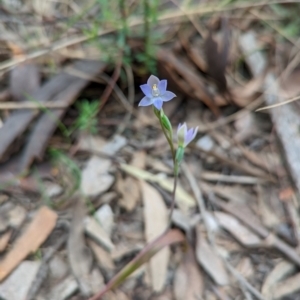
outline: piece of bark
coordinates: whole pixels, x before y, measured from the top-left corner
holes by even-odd
[[[57,127],[58,122],[66,112],[67,108],[61,109],[57,109],[46,112],[39,118],[29,138],[21,160],[20,172],[27,169],[35,159],[41,160],[42,158],[49,139]],[[52,100],[53,102],[69,106],[74,102],[82,89],[87,86],[90,81],[88,78],[92,78],[105,69],[106,64],[100,61],[79,61],[77,65],[75,64],[72,68],[74,68],[74,72],[78,72],[83,73],[86,78],[79,77],[69,74],[65,74],[65,76],[71,76],[72,81],[61,90]]]
[[[55,212],[44,206],[38,210],[28,227],[15,243],[12,248],[0,263],[0,282],[6,277],[17,267],[20,262],[24,259],[31,253],[37,250],[46,239],[55,227],[57,216]]]
[[[275,126],[277,135],[280,140],[285,153],[285,158],[294,182],[298,190],[298,193],[300,193],[300,139],[299,131],[300,125],[300,115],[299,110],[295,109],[295,104],[291,103],[280,106],[281,107],[270,109],[270,112],[273,123]],[[267,105],[272,105],[280,102],[284,100],[279,98],[279,88],[275,76],[270,72],[265,79],[265,86],[267,90],[265,94],[265,100]]]
[[[19,65],[12,69],[10,73],[10,80],[9,89],[10,93],[14,98],[14,99],[19,101],[26,100],[27,95],[30,95],[37,91],[40,86],[40,74],[38,66],[35,63],[26,62]]]

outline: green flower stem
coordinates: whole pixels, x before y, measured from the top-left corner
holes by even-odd
[[[175,167],[175,160],[176,154],[173,143],[173,135],[172,131],[166,131],[165,127],[164,126],[160,117],[158,116],[157,116],[159,120],[161,127],[166,138],[169,144],[171,150],[173,162],[173,163]]]
[[[163,112],[160,113],[161,115],[157,114],[157,112],[155,112],[155,113],[159,120],[161,127],[166,138],[169,144],[171,150],[173,162],[174,178],[174,183],[173,187],[171,204],[169,218],[169,227],[171,227],[172,221],[172,217],[175,206],[175,200],[177,185],[178,180],[179,166],[180,162],[176,159],[176,154],[173,143],[173,134],[172,130],[167,130],[164,125],[161,117],[162,114],[163,116]]]
[[[175,199],[177,186],[178,178],[178,172],[176,172],[176,168],[177,169],[179,168],[178,164],[176,167],[174,164],[174,182],[172,194],[172,198],[170,210],[169,219],[169,227],[171,227],[172,221],[172,217],[175,206]]]

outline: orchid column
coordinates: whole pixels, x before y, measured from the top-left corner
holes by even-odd
[[[178,178],[180,163],[182,162],[184,155],[184,151],[187,146],[195,137],[197,133],[198,128],[191,128],[188,130],[186,123],[182,124],[179,124],[177,131],[177,136],[178,146],[176,152],[173,139],[173,131],[172,126],[168,118],[164,113],[163,108],[162,110],[163,103],[171,100],[176,96],[173,92],[167,91],[167,80],[159,80],[156,76],[152,75],[148,79],[147,83],[140,86],[141,89],[146,96],[140,101],[139,106],[148,106],[153,105],[154,112],[158,119],[160,123],[163,132],[169,144],[171,150],[173,162],[174,178],[174,186],[172,196],[172,201],[170,211],[170,226],[171,224],[171,220],[175,204],[175,196]]]

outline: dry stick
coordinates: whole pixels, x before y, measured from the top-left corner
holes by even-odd
[[[128,85],[128,101],[131,107],[133,107],[134,103],[135,92],[134,81],[133,71],[131,67],[130,66],[125,64],[124,67],[124,69],[126,73]],[[117,130],[117,134],[122,134],[122,133],[126,128],[131,118],[132,112],[133,111],[130,112],[128,111],[125,116],[122,123],[121,124],[118,128]]]
[[[120,74],[122,63],[121,64],[122,58],[122,53],[121,56],[119,60],[116,65],[116,67],[112,76],[111,80],[110,80],[108,85],[104,91],[100,99],[100,105],[98,109],[98,113],[99,113],[106,103],[109,97],[112,92],[115,85],[120,75]]]
[[[184,13],[180,11],[170,12],[167,13],[162,16],[158,17],[158,21],[173,22],[175,20],[180,23],[188,15],[208,14],[209,13],[227,11],[241,9],[247,9],[255,7],[259,7],[268,5],[286,3],[299,3],[299,0],[282,0],[280,1],[269,1],[258,3],[254,3],[243,5],[232,6],[226,7],[207,7],[207,4],[187,10]],[[80,35],[67,39],[58,41],[53,43],[53,46],[40,50],[31,53],[25,56],[8,60],[0,64],[0,71],[17,65],[28,60],[34,59],[45,55],[51,52],[54,52],[64,48],[88,41],[91,37],[84,35]],[[142,25],[144,21],[142,18],[131,18],[128,23],[128,27],[132,27]],[[116,31],[121,28],[119,27],[116,28],[108,29],[98,31],[97,36],[102,36]]]
[[[68,107],[69,105],[49,101],[42,103],[38,103],[26,101],[27,102],[6,102],[0,103],[0,110],[10,110],[29,109],[42,109],[47,108],[58,109],[62,109]],[[56,100],[57,102],[59,101],[57,100]]]
[[[184,163],[182,166],[182,170],[184,171],[185,175],[189,182],[192,190],[196,199],[201,212],[210,242],[212,245],[214,249],[216,249],[214,241],[212,232],[211,232],[207,217],[206,216],[206,209],[202,193],[197,182],[195,178],[188,168]],[[220,256],[228,269],[232,274],[239,282],[242,286],[246,288],[255,296],[260,300],[264,300],[263,296],[259,293],[259,291],[254,288],[243,276],[238,273],[224,257]],[[241,288],[244,293],[244,290],[241,286]]]

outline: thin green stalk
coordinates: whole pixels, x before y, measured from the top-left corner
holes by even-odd
[[[173,136],[172,132],[170,132],[171,136],[169,136],[160,118],[159,117],[159,121],[164,134],[168,142],[171,149],[173,162],[175,168],[175,157],[176,155],[175,150],[173,144]]]
[[[171,227],[172,219],[172,215],[174,210],[175,204],[175,199],[177,186],[178,178],[178,171],[179,167],[178,163],[176,159],[176,154],[173,143],[173,134],[171,130],[169,131],[167,132],[164,126],[160,117],[158,117],[161,127],[166,138],[169,144],[172,154],[173,163],[174,173],[174,182],[172,194],[171,206],[170,210],[169,219],[169,227]]]
[[[174,172],[174,182],[172,194],[172,200],[170,209],[169,220],[169,227],[171,227],[172,221],[172,217],[175,206],[175,199],[177,186],[178,178],[178,173]],[[175,169],[175,166],[174,167]]]

